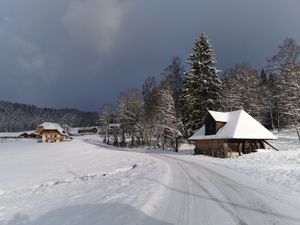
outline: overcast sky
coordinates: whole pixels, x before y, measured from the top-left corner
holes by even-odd
[[[191,51],[194,40],[203,32],[207,33],[215,50],[219,69],[223,70],[239,62],[247,62],[260,69],[265,63],[265,58],[271,56],[276,53],[278,45],[287,37],[294,38],[300,45],[300,0],[294,0],[108,0],[0,0],[0,100],[5,100],[51,107],[70,107],[86,110],[98,111],[102,103],[110,102],[114,103],[119,92],[132,88],[140,88],[143,82],[147,76],[159,76],[161,72],[170,62],[172,56],[179,56],[184,62]]]

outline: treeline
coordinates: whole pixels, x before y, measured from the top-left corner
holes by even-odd
[[[300,111],[300,68],[299,59],[300,49],[295,40],[288,38],[278,47],[278,52],[273,56],[267,59],[265,68],[258,70],[245,63],[238,64],[222,72],[216,69],[216,61],[213,49],[206,34],[202,34],[194,43],[193,50],[187,60],[188,67],[186,70],[178,57],[174,57],[170,65],[163,70],[161,79],[157,81],[154,77],[147,77],[141,89],[133,89],[120,93],[115,109],[111,104],[104,105],[100,111],[98,122],[106,138],[109,132],[109,124],[116,123],[121,124],[121,132],[114,138],[113,143],[120,145],[150,145],[157,144],[163,148],[167,145],[177,150],[178,137],[187,137],[192,134],[203,125],[203,120],[206,116],[207,110],[228,111],[243,109],[263,124],[270,129],[278,129],[298,124]],[[108,138],[103,139],[107,142]]]
[[[39,108],[33,105],[15,103],[0,101],[0,132],[15,132],[31,130],[35,129],[37,125],[43,122],[54,122],[62,124],[66,124],[70,126],[75,127],[94,126],[96,123],[98,117],[97,113],[89,112],[82,112],[78,110],[74,109],[61,109],[43,108]]]

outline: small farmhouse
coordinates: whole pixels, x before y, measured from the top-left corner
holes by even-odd
[[[63,141],[70,138],[69,137],[69,136],[65,131],[59,124],[55,123],[43,122],[45,123],[40,124],[36,129],[36,134],[37,132],[40,136],[41,135],[43,143],[44,142],[52,142]]]
[[[209,111],[204,121],[204,126],[199,129],[194,135],[189,138],[189,140],[194,142],[195,146],[195,154],[204,154],[219,157],[232,157],[254,151],[258,149],[264,149],[265,147],[266,140],[277,139],[277,137],[275,136],[256,120],[243,110],[237,110],[239,111],[224,112]]]

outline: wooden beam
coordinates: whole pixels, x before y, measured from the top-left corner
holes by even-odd
[[[242,150],[243,154],[246,154],[246,148],[245,150],[246,140],[243,140],[242,146]]]
[[[241,151],[240,146],[241,142],[239,141],[238,140],[237,150],[239,154],[240,157],[241,155]]]
[[[278,149],[269,143],[265,140],[262,141],[277,151],[279,151],[279,149]]]

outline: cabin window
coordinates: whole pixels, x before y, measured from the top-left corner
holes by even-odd
[[[210,122],[205,125],[206,129],[206,135],[212,135],[216,134],[216,123],[213,121],[208,121]]]

